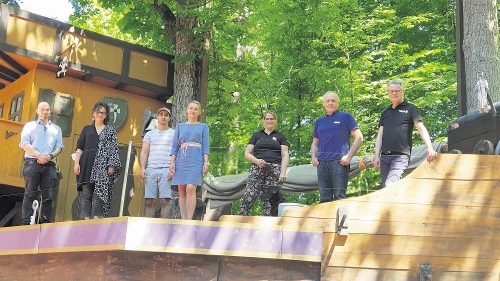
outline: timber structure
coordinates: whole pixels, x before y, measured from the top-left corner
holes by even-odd
[[[144,113],[150,109],[154,112],[172,95],[173,69],[170,56],[7,6],[2,4],[0,17],[0,143],[4,160],[0,166],[0,280],[173,280],[274,280],[365,281],[407,280],[414,281],[447,280],[500,281],[500,248],[496,235],[500,229],[500,198],[496,189],[500,183],[497,170],[500,159],[493,155],[441,154],[431,163],[424,162],[397,184],[360,197],[286,210],[281,217],[247,217],[224,215],[217,221],[185,221],[142,218],[144,186],[139,177],[138,155],[145,123],[151,116]],[[117,129],[120,143],[133,142],[133,153],[129,158],[121,151],[121,157],[131,159],[128,183],[121,194],[123,178],[117,183],[114,199],[126,194],[127,202],[123,216],[87,221],[75,221],[77,194],[70,155],[73,151],[81,128],[90,122],[90,112],[93,104],[101,99],[113,105],[113,122]],[[61,126],[66,150],[57,158],[61,178],[56,194],[54,223],[17,227],[24,183],[21,174],[23,152],[18,146],[22,125],[35,117],[35,109],[39,101],[48,101],[54,113],[52,121]],[[460,124],[462,129],[454,132],[458,143],[465,139],[460,132],[467,131],[465,124]],[[494,144],[499,141],[495,131],[484,135]],[[116,211],[118,202],[114,201],[111,209]]]
[[[140,216],[144,208],[143,196],[144,192],[143,183],[139,175],[140,171],[138,156],[140,152],[145,127],[151,120],[151,112],[168,105],[164,102],[173,95],[173,56],[119,40],[2,4],[0,10],[0,142],[3,160],[0,164],[0,227],[20,225],[20,205],[24,191],[24,180],[21,174],[24,152],[19,146],[21,129],[25,123],[36,118],[36,107],[39,102],[46,101],[51,107],[51,120],[62,128],[65,150],[56,158],[60,177],[59,186],[53,193],[55,213],[52,221],[65,221],[77,219],[77,190],[71,155],[74,151],[81,129],[92,122],[91,108],[98,100],[108,103],[111,109],[110,124],[116,127],[120,149],[120,158],[124,167],[127,160],[128,143],[132,142],[128,184],[123,188],[124,174],[115,185],[111,216],[118,216],[119,205],[124,204],[124,215]],[[124,203],[119,200],[125,192]]]
[[[323,240],[321,270],[321,280],[336,281],[385,281],[389,280],[428,281],[432,280],[469,281],[500,281],[500,245],[497,234],[500,230],[500,195],[497,189],[500,185],[500,179],[498,175],[499,157],[491,155],[453,154],[439,154],[433,162],[429,163],[424,162],[415,170],[396,184],[363,196],[327,203],[286,210],[281,218],[222,216],[220,221],[258,225],[308,226],[323,228]],[[339,235],[340,220],[337,214],[339,210],[347,214],[347,235]]]
[[[264,217],[222,216],[218,222],[168,220],[124,217],[86,221],[64,222],[42,225],[9,227],[0,231],[0,262],[3,274],[8,274],[11,280],[24,280],[29,277],[24,269],[27,263],[37,274],[37,280],[59,280],[62,275],[67,280],[78,280],[84,274],[93,280],[272,280],[369,281],[403,280],[414,281],[447,280],[498,281],[500,274],[500,247],[496,235],[500,229],[500,199],[496,189],[500,183],[496,168],[500,163],[500,158],[491,155],[440,154],[431,164],[425,162],[398,183],[364,196],[310,206],[289,209],[280,217]]]

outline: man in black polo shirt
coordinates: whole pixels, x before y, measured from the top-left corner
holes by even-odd
[[[432,145],[429,134],[422,121],[420,115],[416,106],[403,100],[404,88],[402,81],[398,80],[392,80],[387,84],[389,98],[392,104],[382,112],[379,123],[379,132],[376,140],[375,153],[373,164],[376,168],[381,170],[382,186],[383,188],[400,180],[409,163],[412,145],[412,134],[414,126],[416,127],[427,148],[427,159],[429,162],[434,160],[437,154]]]

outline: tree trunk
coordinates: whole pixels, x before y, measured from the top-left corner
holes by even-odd
[[[173,99],[172,118],[174,127],[178,123],[187,121],[186,108],[189,102],[193,100],[200,100],[200,83],[202,62],[199,58],[201,53],[200,46],[199,38],[195,37],[192,32],[198,25],[197,20],[192,16],[177,16],[177,29],[175,37],[175,56],[180,62],[175,63],[174,72],[173,90],[174,90]],[[187,59],[195,57],[195,59]]]
[[[173,96],[172,107],[172,125],[174,128],[176,124],[187,121],[186,108],[188,103],[193,100],[201,101],[203,106],[206,102],[201,99],[201,76],[203,64],[203,55],[205,51],[202,47],[202,38],[195,36],[194,31],[199,25],[198,20],[194,14],[189,12],[183,11],[184,6],[192,6],[194,3],[178,2],[178,10],[175,15],[168,5],[164,4],[160,4],[155,0],[153,4],[154,9],[157,11],[164,22],[167,35],[172,41],[175,46],[174,48],[176,60],[174,67]],[[197,3],[197,0],[192,1]]]
[[[463,23],[464,33],[463,46],[465,65],[466,81],[467,103],[467,113],[474,111],[479,110],[478,90],[476,84],[481,76],[488,81],[489,89],[489,93],[494,103],[498,101],[500,96],[500,64],[498,56],[498,31],[497,0],[463,0],[463,14],[464,18]]]

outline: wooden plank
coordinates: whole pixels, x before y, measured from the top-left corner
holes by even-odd
[[[8,276],[8,280],[14,281],[31,280],[35,277],[36,280],[45,281],[74,280],[126,280],[130,281],[149,280],[165,280],[166,276],[170,280],[216,280],[218,267],[218,259],[221,257],[213,256],[187,255],[179,254],[117,251],[101,251],[99,252],[85,252],[53,253],[30,255],[0,256],[0,270],[3,276]]]
[[[426,237],[430,236],[451,238],[455,237],[466,238],[496,238],[500,230],[500,218],[494,217],[488,217],[477,221],[471,218],[459,223],[451,223],[447,220],[443,220],[438,222],[422,222],[382,221],[350,219],[349,224],[349,230],[350,234],[362,234],[412,236],[419,236]],[[273,224],[277,225],[298,226],[305,225],[317,228],[322,228],[325,233],[336,233],[336,227],[335,219],[329,218],[308,218],[282,217],[278,218],[272,217],[254,217],[232,216],[222,216],[221,220],[225,222],[244,223],[248,223],[258,225],[266,225]]]
[[[0,118],[0,130],[5,131],[14,132],[12,133],[20,134],[24,125],[22,123],[6,119]]]
[[[474,155],[440,155],[433,163],[424,163],[408,176],[397,184],[361,197],[287,210],[281,218],[240,218],[229,216],[221,217],[222,221],[242,222],[254,224],[278,224],[290,226],[307,225],[324,228],[323,243],[322,280],[419,280],[419,268],[422,263],[432,264],[433,280],[499,280],[500,264],[500,248],[496,235],[500,230],[500,196],[495,187],[500,186],[497,168],[500,164],[500,158]],[[341,237],[336,235],[335,214],[340,207],[349,209],[349,236]]]
[[[436,271],[438,272],[432,272],[432,280],[457,281],[465,281],[463,280],[471,281],[496,281],[500,280],[500,274],[497,272],[492,273],[488,272],[451,272],[446,271],[442,272]]]
[[[286,214],[291,217],[328,218],[334,218],[336,209],[341,206],[349,209],[349,220],[382,221],[407,222],[434,223],[440,223],[444,222],[451,223],[463,223],[469,220],[475,220],[480,226],[485,219],[495,219],[500,217],[500,208],[487,205],[481,206],[455,205],[449,205],[445,204],[439,205],[434,205],[393,203],[391,202],[383,204],[375,202],[348,200],[342,200],[316,205],[312,208],[303,207],[289,210],[295,213]]]
[[[36,275],[36,280],[45,281],[74,280],[126,280],[130,281],[139,280],[252,280],[293,280],[320,280],[320,270],[321,266],[319,262],[309,262],[230,257],[211,256],[127,251],[98,251],[88,252],[49,253],[30,255],[0,256],[0,270],[3,276],[8,276],[8,280],[31,280]]]
[[[500,196],[494,187],[498,186],[499,180],[497,169],[500,164],[500,158],[489,155],[475,155],[441,154],[431,163],[423,163],[408,176],[396,184],[370,194],[355,198],[312,206],[287,210],[283,216],[310,217],[318,217],[322,212],[330,215],[336,212],[336,209],[347,201],[386,202],[402,202],[420,204],[433,203],[437,198],[437,203],[454,202],[473,205],[481,206],[487,203],[495,205],[497,201],[492,199]],[[428,181],[417,181],[419,180],[430,180]]]
[[[425,263],[432,265],[432,271],[446,271],[469,272],[479,272],[500,273],[500,261],[498,258],[492,259],[485,259],[473,257],[453,257],[452,255],[440,256],[415,256],[405,255],[370,253],[337,253],[334,251],[329,255],[325,255],[325,259],[321,262],[323,267],[363,268],[401,270],[415,270],[420,268],[420,264]]]
[[[249,224],[243,224],[166,219],[119,217],[90,220],[54,223],[31,226],[22,226],[9,228],[0,231],[0,241],[0,255],[22,254],[28,252],[46,253],[84,251],[117,250],[156,252],[164,252],[205,255],[253,257],[316,262],[321,261],[323,231],[319,229],[291,227],[282,225],[260,226]]]
[[[234,257],[221,257],[220,269],[217,281],[235,281],[258,280],[299,280],[303,281],[310,280],[320,280],[320,271],[321,267],[320,263],[293,261],[274,260],[264,259],[254,259]]]
[[[324,281],[399,281],[403,280],[408,281],[420,281],[419,272],[414,270],[389,270],[377,269],[355,268],[328,267],[324,273],[321,280]],[[432,280],[447,281],[498,281],[499,277],[498,273],[480,272],[463,272],[441,271],[435,271],[433,267],[432,276]]]
[[[419,274],[416,270],[387,270],[381,269],[359,268],[330,267],[327,267],[321,278],[322,281],[399,281],[403,280],[408,281],[420,281]]]
[[[261,257],[290,260],[313,261],[319,262],[321,258],[322,240],[322,230],[320,229],[290,227],[281,225],[275,225],[266,227],[247,224],[239,224],[219,222],[210,222],[137,218],[129,218],[129,224],[127,231],[126,250],[182,253],[191,254],[250,257]]]
[[[446,180],[464,180],[468,181],[480,179],[483,180],[498,180],[498,167],[500,167],[500,158],[494,155],[461,154],[438,154],[437,158],[431,163],[424,162],[411,173],[406,178],[422,178]]]
[[[337,236],[333,233],[325,233],[323,241],[323,256],[329,254],[332,246],[334,254],[340,254],[344,253],[349,254],[355,253],[366,254],[399,255],[430,257],[440,257],[449,256],[457,258],[466,258],[495,259],[500,258],[500,247],[494,246],[500,244],[500,238],[492,238],[488,239],[476,238],[466,238],[432,237],[410,236],[381,235],[361,234],[350,234],[343,243],[342,237]]]
[[[495,187],[500,186],[500,178],[496,180],[477,180],[472,183],[471,181],[447,180],[423,179],[405,179],[398,183],[396,188],[389,187],[386,189],[379,190],[367,195],[349,199],[357,202],[384,203],[397,203],[418,204],[427,205],[431,204],[436,205],[456,205],[479,206],[487,205],[491,207],[500,207],[500,194]],[[289,215],[285,212],[284,216]]]

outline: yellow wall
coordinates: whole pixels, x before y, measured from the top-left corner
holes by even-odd
[[[21,170],[24,152],[19,146],[20,139],[20,135],[16,133],[6,139],[6,131],[0,131],[0,143],[2,158],[9,161],[1,161],[3,162],[0,166],[0,183],[15,186],[23,186],[24,182],[21,175]],[[8,117],[11,105],[11,98],[16,95],[24,92],[24,102],[22,116],[22,121],[25,122],[30,119],[30,113],[36,111],[29,106],[31,99],[31,94],[33,86],[33,82],[35,71],[30,71],[19,79],[2,90],[2,94],[0,96],[0,104],[4,103],[3,118],[8,120]]]
[[[69,61],[97,68],[114,73],[119,74],[121,73],[123,60],[123,49],[119,47],[94,40],[87,37],[72,33],[65,32],[62,39],[63,43],[61,52],[68,50],[70,53],[68,57]]]
[[[8,23],[6,43],[12,45],[40,53],[46,55],[52,55],[54,50],[54,39],[56,36],[56,28],[27,20],[20,17],[10,16]]]
[[[131,52],[129,75],[132,79],[133,78],[159,85],[159,86],[167,87],[168,66],[169,62],[162,59],[137,52]]]

